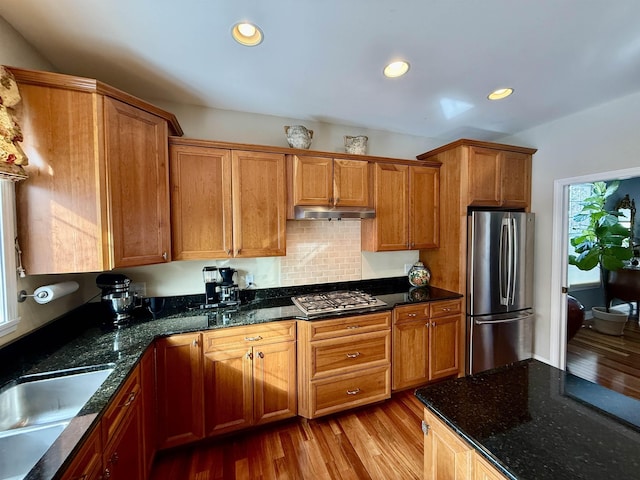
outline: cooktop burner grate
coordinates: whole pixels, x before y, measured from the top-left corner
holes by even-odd
[[[305,315],[309,316],[330,313],[337,313],[386,305],[386,303],[369,294],[359,291],[334,291],[330,292],[309,294],[295,297],[291,297],[293,302]]]

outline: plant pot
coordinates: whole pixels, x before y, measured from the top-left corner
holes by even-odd
[[[628,314],[611,308],[607,313],[606,307],[592,307],[593,323],[593,328],[598,332],[610,335],[615,335],[619,336],[623,334],[624,327],[628,318]]]

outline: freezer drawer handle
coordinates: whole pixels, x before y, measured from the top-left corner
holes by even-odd
[[[533,316],[533,314],[525,314],[527,315],[522,315],[515,318],[511,318],[498,320],[493,320],[485,321],[474,319],[474,323],[477,325],[489,324],[508,323],[513,322],[520,321],[529,317]]]

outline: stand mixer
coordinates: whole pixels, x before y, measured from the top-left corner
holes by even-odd
[[[115,314],[114,323],[117,325],[129,319],[134,308],[136,298],[135,294],[129,291],[130,279],[124,275],[120,274],[114,274],[106,273],[98,275],[96,279],[96,284],[102,291],[102,301],[110,306],[111,311]]]
[[[238,285],[234,283],[233,277],[237,270],[229,267],[218,268],[210,266],[203,267],[203,279],[205,283],[205,304],[200,308],[215,308],[239,305],[239,290]],[[220,277],[218,280],[218,273]]]

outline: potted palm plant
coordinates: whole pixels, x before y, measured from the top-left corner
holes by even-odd
[[[582,201],[582,211],[573,218],[580,222],[588,219],[588,223],[579,235],[571,239],[571,244],[575,250],[575,254],[569,255],[569,264],[573,265],[582,270],[591,270],[599,265],[601,285],[605,287],[608,276],[608,272],[617,270],[625,266],[625,262],[631,259],[633,255],[630,239],[630,230],[619,222],[620,213],[615,210],[607,210],[605,206],[607,199],[619,188],[619,182],[593,182],[591,195]],[[626,313],[611,309],[607,305],[603,307],[593,307],[594,328],[603,333],[621,335],[628,317]]]

